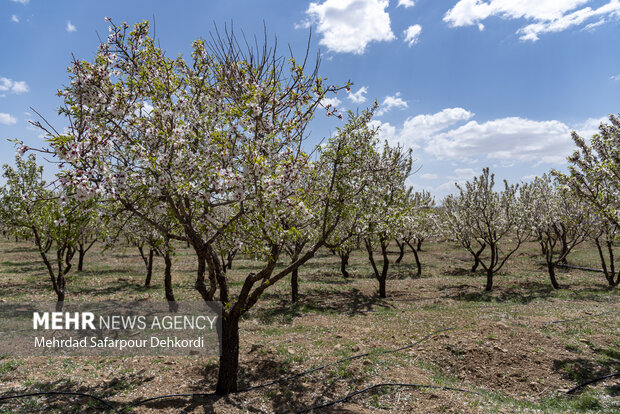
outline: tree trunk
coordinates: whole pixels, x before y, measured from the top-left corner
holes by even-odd
[[[476,272],[477,269],[480,263],[480,256],[484,250],[486,246],[487,245],[482,245],[480,249],[474,253],[474,263],[471,269],[471,272]]]
[[[214,279],[209,275],[210,288],[208,290],[205,283],[206,263],[206,253],[196,250],[197,257],[198,263],[197,272],[197,276],[195,284],[195,288],[200,294],[204,301],[209,301],[213,300],[213,295],[215,291],[214,285]]]
[[[493,272],[491,268],[490,268],[488,269],[487,270],[487,279],[485,289],[487,291],[491,291],[493,286]]]
[[[613,257],[613,250],[611,250],[608,244],[608,252],[611,252],[612,256],[611,257],[611,261],[610,265],[612,266],[611,272],[607,267],[606,261],[600,242],[598,236],[594,240],[598,250],[602,268],[605,277],[608,283],[611,287],[615,286],[614,280]],[[618,278],[620,282],[620,273]]]
[[[150,248],[149,251],[147,266],[147,271],[146,278],[144,284],[145,287],[149,287],[151,283],[152,273],[153,263],[154,249]]]
[[[387,249],[388,246],[387,243],[382,242],[381,247],[383,259],[383,264],[382,268],[381,277],[379,281],[380,282],[379,293],[379,298],[386,298],[386,283],[389,266],[389,261]]]
[[[232,268],[232,263],[237,252],[236,250],[233,252],[229,251],[227,254],[227,260],[225,265],[225,269],[231,270]]]
[[[164,277],[165,296],[169,306],[169,311],[175,313],[178,311],[178,304],[175,299],[173,291],[172,282],[172,277],[171,272],[172,262],[169,251],[166,250],[163,256],[165,264]]]
[[[218,377],[216,388],[217,395],[225,395],[237,391],[237,384],[239,359],[239,336],[238,319],[230,315],[222,320],[221,349]]]
[[[402,260],[404,256],[405,248],[405,242],[401,243],[400,243],[397,239],[396,242],[399,248],[399,255],[397,259],[396,258],[395,263],[399,264]]]
[[[421,263],[419,259],[419,256],[417,250],[411,243],[407,242],[407,243],[414,254],[415,260],[416,260],[417,272],[416,277],[420,277],[422,273]]]
[[[421,262],[420,263],[418,252],[417,253],[416,249],[412,249],[415,259],[417,268],[417,272],[416,277],[420,277],[422,273]]]
[[[374,272],[375,277],[378,279],[380,277],[378,269],[375,262],[374,257],[372,250],[372,245],[370,241],[366,240],[364,242],[366,247],[369,259],[370,262]]]
[[[78,265],[77,270],[78,272],[82,272],[83,271],[83,267],[84,257],[86,252],[82,246],[80,246],[78,252],[79,253],[78,260]]]
[[[385,298],[387,297],[386,292],[386,279],[380,278],[379,281],[379,297],[381,298]]]
[[[292,271],[291,278],[291,299],[292,303],[297,303],[298,301],[298,293],[299,289],[298,278],[298,270],[297,268]]]
[[[615,268],[615,264],[613,248],[613,243],[611,240],[607,240],[607,245],[610,261],[610,272],[608,280],[610,286],[613,287],[618,284],[616,283],[618,282],[614,282]],[[619,276],[619,282],[620,280],[620,274]]]
[[[560,238],[561,249],[560,254],[561,259],[560,263],[565,264],[567,264],[567,257],[569,248],[568,247],[568,243],[566,235],[565,227],[563,225],[562,227],[562,232]]]
[[[63,284],[63,288],[62,292],[61,290],[56,291],[57,297],[57,302],[55,307],[55,311],[57,312],[61,312],[63,308],[65,295],[64,286],[64,282]]]
[[[547,266],[549,275],[550,277],[551,283],[554,289],[560,289],[560,285],[558,284],[555,273],[555,267],[554,263],[550,262],[547,262]]]
[[[421,250],[422,243],[424,239],[422,238],[418,239],[417,240],[417,251],[420,252]]]
[[[350,253],[348,252],[340,252],[339,255],[341,260],[340,261],[340,269],[342,274],[344,278],[348,278],[350,275],[347,270],[346,268],[348,265],[349,257]]]

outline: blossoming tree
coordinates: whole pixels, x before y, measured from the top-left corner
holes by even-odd
[[[74,255],[77,251],[82,229],[88,226],[93,217],[93,200],[80,201],[53,190],[48,186],[43,178],[43,167],[36,164],[36,155],[32,154],[26,159],[16,155],[14,168],[5,164],[3,176],[6,180],[5,186],[0,189],[0,218],[15,235],[33,240],[46,267],[57,299],[56,311],[62,310],[66,292],[66,276],[72,268]]]
[[[240,317],[254,306],[268,287],[281,280],[312,257],[332,233],[338,222],[361,207],[355,199],[370,182],[367,172],[377,169],[367,161],[367,144],[353,137],[333,137],[324,148],[315,166],[303,149],[307,137],[306,126],[326,96],[343,88],[328,85],[317,75],[318,64],[307,74],[306,59],[300,64],[291,56],[288,60],[278,56],[275,47],[242,47],[230,31],[209,41],[194,41],[191,64],[181,58],[168,58],[149,36],[149,25],[144,21],[130,30],[127,25],[111,25],[109,39],[101,45],[93,62],[75,60],[70,68],[71,84],[60,92],[67,104],[60,111],[70,119],[68,133],[59,134],[49,131],[52,150],[64,163],[63,184],[75,186],[77,198],[99,194],[118,203],[170,239],[188,242],[195,252],[198,265],[195,288],[206,302],[217,299],[223,303],[222,349],[216,392],[223,394],[237,390]],[[263,263],[259,271],[249,273],[239,289],[233,290],[220,262],[221,243],[242,240],[245,249]],[[294,230],[282,226],[282,216],[303,222],[311,216],[317,217],[317,234],[292,263],[276,271],[276,265],[285,242],[294,238]],[[158,205],[177,221],[179,230],[165,228],[149,212]],[[307,191],[308,175],[315,177],[313,191]],[[349,122],[364,123],[368,116],[361,116]],[[327,116],[339,116],[335,109],[327,108]]]
[[[405,249],[405,245],[409,247],[413,253],[415,258],[417,270],[416,276],[422,275],[422,268],[418,252],[423,241],[435,233],[435,203],[434,199],[430,193],[425,191],[408,194],[406,204],[407,212],[403,219],[402,225],[398,231],[395,240],[399,248],[399,255],[395,262],[399,264],[404,255]]]
[[[447,234],[458,241],[479,263],[485,269],[487,277],[485,290],[490,291],[493,286],[493,276],[504,266],[506,262],[528,238],[532,232],[530,207],[533,201],[529,199],[529,193],[525,193],[520,196],[518,192],[519,185],[510,185],[505,181],[504,190],[499,192],[494,191],[495,180],[488,168],[484,168],[482,175],[462,185],[457,185],[460,193],[456,196],[448,196],[443,203],[444,219],[448,230]],[[489,249],[487,255],[480,255],[485,248]]]
[[[522,188],[522,193],[529,193],[533,202],[531,206],[532,212],[532,225],[534,236],[541,248],[541,252],[545,259],[551,283],[556,290],[560,288],[555,272],[555,268],[558,264],[563,262],[574,247],[588,239],[595,220],[586,202],[579,199],[569,189],[560,187],[554,184],[549,175],[545,174],[541,177],[536,177],[533,181]]]
[[[411,151],[406,151],[400,147],[390,147],[386,143],[381,153],[377,154],[375,165],[380,169],[388,173],[375,174],[373,186],[369,192],[365,210],[363,237],[364,244],[375,276],[379,283],[379,297],[386,298],[386,284],[389,267],[388,247],[403,224],[408,209],[407,200],[408,190],[404,182],[410,173],[412,164]],[[382,265],[380,272],[374,257],[374,251],[377,246],[381,249]]]

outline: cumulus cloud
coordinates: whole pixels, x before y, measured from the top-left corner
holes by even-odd
[[[386,10],[390,0],[326,0],[321,3],[311,2],[306,12],[309,18],[305,25],[316,24],[318,33],[323,35],[319,43],[327,47],[331,51],[339,53],[346,53],[363,54],[368,44],[374,41],[389,41],[395,38],[391,29],[390,18]]]
[[[478,172],[471,168],[458,168],[454,170],[454,175],[449,177],[450,178],[457,180],[467,180],[472,178],[478,175]]]
[[[15,23],[19,23],[20,20],[19,19],[17,15],[13,14],[11,17],[11,21]]]
[[[393,142],[396,135],[396,128],[388,122],[382,122],[378,120],[372,120],[368,123],[370,127],[376,129],[378,133],[377,136],[382,140],[390,142]]]
[[[609,119],[606,115],[605,117],[595,118],[589,118],[583,122],[575,125],[573,128],[578,134],[587,139],[593,135],[599,133],[599,127],[602,123],[609,124]]]
[[[0,77],[0,92],[8,92],[16,94],[24,93],[29,91],[29,88],[25,81],[15,81],[11,79],[4,77]]]
[[[77,29],[75,25],[74,25],[69,21],[67,21],[66,27],[66,31],[70,33],[73,32],[77,31]]]
[[[389,111],[394,108],[399,108],[403,109],[408,107],[407,102],[400,98],[400,92],[398,92],[393,96],[386,96],[381,104],[379,109],[375,112],[377,116],[381,116]]]
[[[341,102],[337,97],[333,97],[331,98],[325,98],[321,100],[321,104],[326,107],[330,106],[331,107],[338,107],[341,103]]]
[[[372,126],[379,128],[379,137],[387,140],[393,145],[400,144],[407,148],[418,149],[437,133],[457,123],[467,120],[473,116],[474,114],[462,108],[448,108],[434,114],[420,115],[414,117],[410,117],[405,120],[402,127],[398,128],[387,122],[382,122],[378,120],[371,121]]]
[[[530,24],[518,30],[517,33],[521,35],[519,39],[524,40],[537,41],[540,34],[564,31],[570,27],[580,25],[592,17],[598,17],[606,15],[610,15],[616,17],[620,17],[620,0],[613,0],[597,9],[592,9],[589,7],[583,8],[549,21],[543,21]],[[589,25],[591,30],[593,26]]]
[[[603,24],[604,16],[620,17],[620,0],[612,0],[595,10],[590,7],[577,8],[586,4],[590,0],[491,0],[487,1],[479,0],[461,0],[445,14],[443,20],[453,27],[477,25],[480,30],[484,29],[482,21],[492,16],[497,16],[504,19],[526,19],[534,22],[518,29],[517,33],[521,40],[537,41],[540,34],[563,31],[573,26],[581,25],[587,20],[593,17],[599,17],[599,22],[593,24],[590,28]]]
[[[475,114],[462,108],[448,108],[433,114],[423,114],[408,118],[400,128],[374,120],[391,143],[399,143],[406,147],[420,149],[440,160],[449,159],[462,161],[475,160],[481,157],[506,162],[525,162],[559,164],[564,163],[567,157],[574,149],[571,133],[572,129],[586,139],[599,131],[597,126],[608,121],[608,117],[590,118],[578,124],[569,125],[557,120],[538,121],[519,117],[507,117],[481,122],[472,119]],[[472,171],[459,170],[454,179],[461,178]]]
[[[17,122],[16,118],[11,115],[7,113],[0,113],[0,124],[7,125],[12,125],[16,123]]]
[[[603,18],[594,23],[587,24],[587,25],[581,30],[590,32],[593,31],[598,27],[606,23],[607,22],[605,18]]]
[[[407,146],[411,146],[416,145],[431,138],[435,134],[456,124],[469,119],[475,115],[473,113],[462,108],[457,107],[455,108],[447,108],[434,114],[425,114],[407,118],[404,122],[401,130],[397,137],[397,141]]]
[[[403,32],[404,34],[404,40],[409,46],[410,47],[417,43],[419,39],[419,36],[421,32],[422,28],[419,24],[415,24],[415,25],[410,26]]]
[[[357,92],[354,93],[349,91],[348,98],[355,103],[363,103],[368,99],[364,96],[367,92],[367,88],[366,86],[362,86]]]
[[[548,121],[537,121],[516,117],[508,117],[480,123],[471,121],[460,127],[435,135],[428,143],[424,150],[440,159],[447,158],[460,158],[486,155],[486,158],[525,161],[534,161],[550,163],[562,163],[572,150],[571,129],[565,124],[556,120]]]
[[[418,176],[422,179],[427,180],[433,180],[438,178],[437,174],[429,173],[425,173]]]
[[[618,75],[611,76],[610,79],[616,81],[620,81],[620,74],[616,74]]]
[[[406,8],[413,7],[415,4],[414,0],[398,0],[398,2],[397,7],[402,6]]]

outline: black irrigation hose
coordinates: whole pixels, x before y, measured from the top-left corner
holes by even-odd
[[[455,391],[483,396],[481,393],[474,391],[452,387],[436,385],[426,384],[393,383],[379,383],[353,392],[337,400],[307,408],[295,413],[298,414],[304,414],[315,410],[330,407],[345,402],[353,397],[377,388],[390,386],[414,388],[429,388],[434,389]]]
[[[584,387],[604,380],[610,378],[616,377],[620,377],[620,372],[616,372],[618,373],[611,374],[596,378],[578,385],[573,388],[569,390],[564,393],[569,395],[572,394],[579,389]]]
[[[50,391],[46,392],[38,392],[25,394],[9,395],[0,396],[0,401],[30,397],[39,396],[62,395],[69,395],[76,396],[85,397],[96,400],[111,409],[117,411],[115,407],[105,400],[99,397],[89,394],[85,393],[75,392],[65,391],[67,392],[59,391]]]
[[[605,315],[610,313],[614,313],[618,311],[615,310],[611,310],[603,312],[596,314],[588,315],[576,318],[563,320],[556,320],[544,323],[541,325],[544,326],[562,323],[572,322],[586,319]]]
[[[329,367],[344,362],[372,355],[369,353],[363,353],[344,358],[340,360],[307,370],[297,374],[287,377],[280,378],[276,380],[261,384],[240,389],[235,393],[241,393],[289,381]],[[73,392],[37,392],[39,393],[20,394],[9,396],[1,396],[0,401],[40,395],[74,395],[88,397],[97,400],[116,412],[121,412],[105,400],[90,394]],[[122,409],[134,407],[145,404],[152,401],[171,398],[182,397],[212,397],[218,395],[214,393],[188,393],[184,394],[170,394],[153,397],[138,401],[127,405]],[[412,343],[396,349],[377,352],[376,355],[398,352],[415,346],[435,335],[444,332],[453,330],[457,328],[447,328],[435,331]]]
[[[192,398],[201,397],[205,398],[219,396],[215,393],[185,393],[183,394],[170,394],[157,396],[138,401],[127,405],[122,409],[132,408],[137,406],[146,404],[146,403],[158,400],[165,399],[181,397],[190,397]]]
[[[368,352],[347,357],[333,362],[298,373],[288,377],[285,377],[265,383],[253,386],[247,387],[238,391],[239,392],[244,392],[257,389],[276,384],[289,381],[326,368],[334,365],[372,355],[377,355],[398,352],[413,347],[430,338],[431,337],[443,332],[454,330],[457,328],[447,328],[439,330],[433,332],[414,342],[399,348],[391,350],[386,350],[373,353]]]
[[[576,265],[564,264],[557,264],[554,266],[558,267],[572,269],[588,271],[593,272],[604,273],[605,271],[601,269],[588,267],[584,267]]]

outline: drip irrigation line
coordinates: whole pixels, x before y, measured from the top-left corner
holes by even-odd
[[[281,378],[265,383],[244,388],[237,392],[244,392],[257,389],[276,384],[289,381],[309,374],[341,363],[373,355],[378,355],[398,352],[415,346],[440,333],[453,330],[457,328],[447,328],[439,330],[433,332],[414,342],[396,349],[380,351],[372,353],[370,352],[354,355],[320,366],[286,377]]]
[[[146,404],[146,403],[158,400],[165,399],[183,397],[188,397],[195,398],[200,397],[205,398],[219,396],[215,393],[185,393],[183,394],[170,394],[157,396],[138,401],[127,405],[122,409],[132,408],[137,406]]]
[[[564,393],[569,395],[572,394],[576,391],[588,385],[589,385],[602,381],[606,379],[617,377],[620,377],[620,372],[616,372],[618,373],[611,374],[596,378],[578,385],[569,390]]]
[[[558,267],[572,269],[588,271],[592,272],[605,273],[604,270],[595,268],[578,266],[577,265],[563,264],[557,264],[554,266]]]
[[[345,358],[286,377],[281,378],[261,384],[244,388],[234,392],[234,394],[246,392],[262,388],[280,383],[284,383],[309,374],[344,362],[372,355],[378,355],[398,352],[415,346],[438,334],[457,329],[455,328],[445,328],[433,332],[410,344],[394,349],[381,351],[373,353],[369,352],[355,355]],[[0,396],[0,402],[4,400],[24,398],[33,396],[50,395],[70,395],[88,397],[96,400],[100,402],[116,412],[121,413],[127,409],[146,404],[146,403],[158,400],[181,397],[189,397],[193,398],[200,397],[204,398],[217,396],[217,393],[197,393],[169,394],[152,397],[129,404],[120,409],[115,408],[112,404],[99,397],[87,393],[71,392],[59,392],[51,391],[49,392],[42,392],[4,396]],[[428,385],[416,385],[419,387],[438,387],[448,389],[449,387],[434,386]],[[391,384],[379,384],[372,387],[386,386]],[[411,384],[408,385],[404,384],[400,386],[414,386]],[[367,389],[360,392],[368,391]]]
[[[29,397],[41,396],[62,395],[67,395],[85,397],[96,400],[111,409],[117,411],[115,407],[105,400],[99,397],[90,394],[78,392],[64,391],[48,391],[46,392],[39,392],[24,394],[8,395],[0,396],[0,401],[3,401],[13,399],[17,399]]]
[[[296,412],[296,414],[304,414],[319,409],[330,407],[345,402],[354,397],[377,388],[388,387],[425,388],[454,391],[478,395],[484,397],[484,395],[478,392],[454,387],[426,384],[395,383],[379,383],[353,392],[337,400],[307,408]]]
[[[571,322],[582,320],[586,319],[605,315],[610,313],[614,313],[618,311],[615,310],[611,310],[603,312],[597,314],[593,314],[580,317],[571,319],[559,320],[552,321],[544,323],[542,326],[545,326],[555,324]]]

